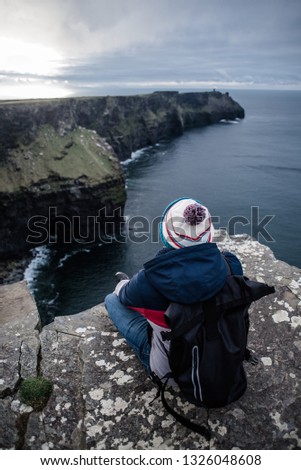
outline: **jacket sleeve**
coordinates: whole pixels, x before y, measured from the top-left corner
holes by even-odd
[[[145,273],[144,269],[142,269],[133,276],[129,282],[122,286],[119,292],[119,296],[120,302],[126,306],[130,307],[147,308],[153,309],[162,310],[166,309],[168,305],[168,301],[153,287],[147,279]]]
[[[235,275],[243,275],[243,271],[242,266],[238,258],[234,254],[230,252],[224,251],[222,254],[224,255],[230,265],[232,272]]]

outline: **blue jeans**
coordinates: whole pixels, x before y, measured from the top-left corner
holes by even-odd
[[[106,308],[111,319],[119,331],[133,350],[140,361],[148,373],[150,373],[150,346],[148,336],[148,322],[142,315],[135,311],[128,308],[121,303],[118,296],[114,293],[113,293],[106,296],[105,303]]]

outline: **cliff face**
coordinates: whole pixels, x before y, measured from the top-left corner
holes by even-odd
[[[1,163],[1,190],[0,194],[1,224],[0,232],[1,242],[0,256],[8,256],[23,252],[40,244],[44,244],[50,241],[60,243],[70,243],[80,239],[93,241],[98,234],[98,230],[103,231],[103,226],[97,224],[100,210],[105,210],[108,215],[113,215],[115,209],[121,208],[119,215],[115,214],[117,220],[121,215],[125,200],[124,177],[118,160],[113,150],[106,141],[98,136],[96,132],[78,127],[60,134],[48,123],[37,128],[34,141],[21,141],[8,151]]]
[[[198,93],[159,92],[147,95],[31,101],[7,102],[0,103],[0,204],[1,216],[0,236],[1,240],[0,257],[8,257],[25,251],[52,238],[63,242],[75,238],[94,239],[97,231],[104,231],[104,223],[95,224],[99,211],[105,210],[106,215],[119,222],[126,199],[123,174],[118,160],[124,160],[130,157],[133,151],[155,143],[161,139],[181,134],[186,128],[211,124],[223,119],[244,118],[244,110],[229,95],[217,92]],[[54,218],[50,218],[50,209]]]
[[[49,124],[60,134],[70,131],[79,126],[94,130],[111,144],[121,161],[130,157],[131,152],[155,143],[159,140],[181,134],[187,128],[211,124],[223,119],[244,118],[244,109],[228,95],[217,92],[181,93],[175,92],[156,92],[148,95],[92,97],[53,100],[14,102],[0,102],[0,156],[6,153],[10,149],[18,146],[20,142],[28,143],[34,140],[40,127]]]

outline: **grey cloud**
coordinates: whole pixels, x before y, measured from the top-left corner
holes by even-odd
[[[266,83],[301,83],[301,2],[297,0],[255,0],[251,1],[233,0],[155,0],[148,2],[137,0],[63,0],[10,0],[0,0],[0,13],[2,18],[6,18],[1,27],[0,36],[19,38],[24,41],[34,41],[57,50],[62,56],[62,64],[66,64],[57,80],[68,80],[75,91],[90,86],[88,93],[102,83],[114,82],[167,81],[222,81]]]

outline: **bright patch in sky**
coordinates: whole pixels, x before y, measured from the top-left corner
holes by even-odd
[[[60,62],[62,61],[62,57],[53,49],[38,44],[30,43],[12,39],[4,38],[0,38],[0,48],[1,52],[0,59],[0,71],[13,72],[21,74],[27,74],[52,76],[58,74]]]

